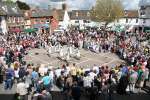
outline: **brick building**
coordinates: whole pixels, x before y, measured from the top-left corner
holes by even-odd
[[[50,22],[53,16],[52,13],[52,11],[48,9],[47,10],[45,9],[35,9],[37,10],[32,10],[31,13],[30,19],[31,23],[31,27],[37,29],[38,31],[39,32],[46,33],[50,31]]]

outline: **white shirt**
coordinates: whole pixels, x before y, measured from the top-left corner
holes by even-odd
[[[96,70],[96,74],[100,73],[99,72],[99,67],[98,66],[94,66],[93,69],[94,70]]]
[[[55,72],[55,73],[58,78],[61,74],[62,69],[56,69]]]
[[[53,81],[54,76],[54,72],[52,71],[50,71],[49,75]]]
[[[66,69],[64,73],[65,77],[66,76],[68,75],[70,71],[70,67],[66,67]]]
[[[97,76],[94,72],[91,72],[89,73],[92,80],[94,80],[94,77]]]
[[[84,87],[91,87],[92,80],[90,76],[85,77],[83,79],[83,83]]]
[[[19,73],[18,75],[19,70],[15,70],[14,73],[15,73],[15,77],[18,78],[19,78]]]
[[[17,86],[17,93],[19,93],[19,95],[26,95],[27,93],[27,88],[25,84],[26,83],[20,82],[22,83],[18,83]]]

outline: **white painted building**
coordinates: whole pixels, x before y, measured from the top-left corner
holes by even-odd
[[[3,34],[7,33],[7,29],[6,18],[5,16],[0,16],[0,33],[4,33]]]
[[[150,0],[141,0],[141,1],[139,5],[139,19],[141,20],[140,25],[148,27],[150,27]]]

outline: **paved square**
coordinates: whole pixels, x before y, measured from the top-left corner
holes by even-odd
[[[93,64],[100,65],[108,65],[110,66],[122,63],[124,61],[122,60],[116,55],[112,53],[94,53],[90,51],[84,50],[82,49],[81,51],[80,49],[81,57],[79,60],[74,58],[70,58],[69,64],[70,63],[76,63],[76,65],[84,67],[89,67],[95,65]],[[34,63],[35,65],[38,64],[44,64],[48,65],[47,64],[57,67],[63,65],[61,64],[65,64],[65,62],[57,58],[57,55],[59,54],[52,54],[51,57],[48,56],[46,50],[44,49],[34,49],[29,51],[27,57],[26,55],[24,59],[28,62],[26,63]],[[37,55],[34,53],[38,53],[38,55]]]

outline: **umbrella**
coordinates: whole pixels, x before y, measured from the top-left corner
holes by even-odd
[[[150,33],[150,30],[147,30],[145,31]]]
[[[29,33],[35,32],[37,30],[33,28],[27,28],[29,29],[25,29],[24,32]]]

